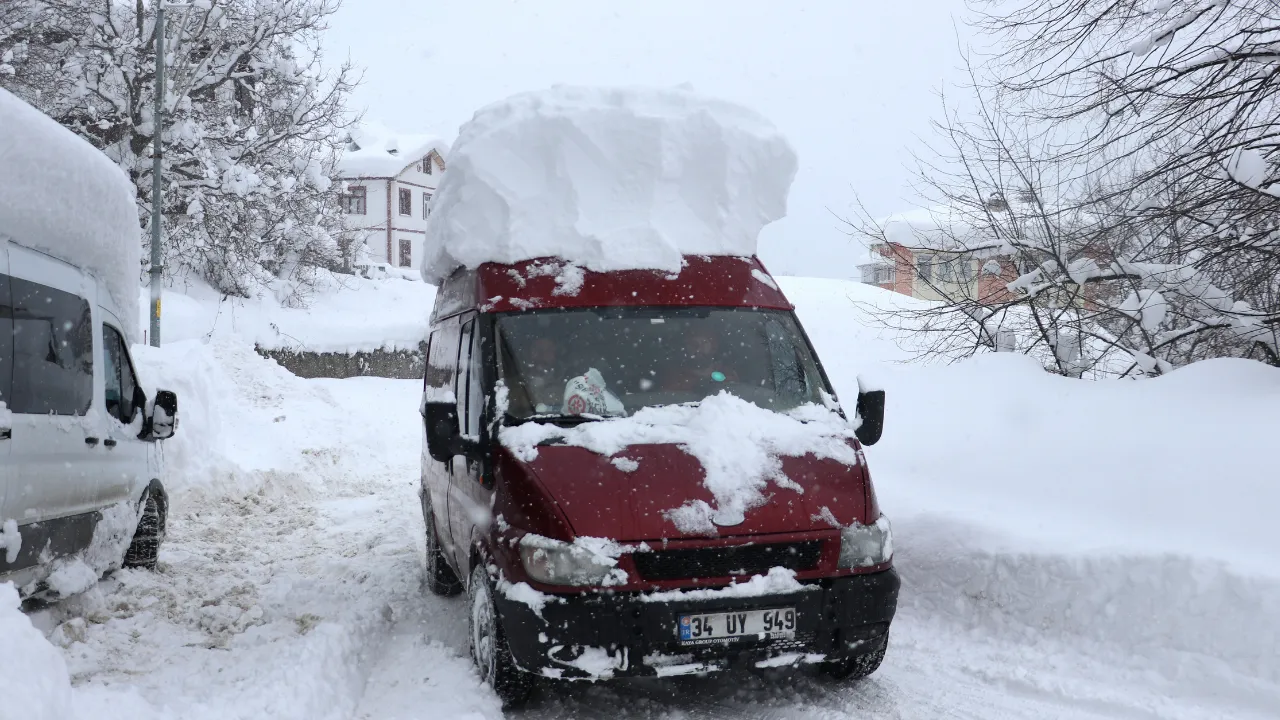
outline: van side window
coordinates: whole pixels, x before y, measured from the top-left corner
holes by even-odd
[[[10,297],[10,279],[8,275],[0,274],[0,402],[9,408],[14,403],[11,396],[13,356],[13,336],[12,305]]]
[[[455,391],[458,349],[460,330],[458,325],[452,323],[433,332],[430,339],[428,359],[424,382],[424,391],[437,390]]]
[[[464,339],[466,339],[468,350],[464,352],[467,362],[465,366],[460,363],[460,369],[465,367],[466,375],[465,408],[460,407],[461,426],[464,434],[476,439],[480,438],[481,419],[484,401],[483,382],[483,371],[480,344],[480,334],[477,330],[477,321],[473,319],[467,324]],[[464,399],[460,393],[459,400]]]
[[[75,295],[19,278],[9,278],[12,301],[13,343],[12,412],[29,414],[82,415],[88,411],[93,398],[93,352],[91,311],[87,301]]]
[[[478,439],[478,431],[474,434],[471,429],[471,423],[467,413],[467,408],[469,396],[469,380],[475,319],[462,325],[462,331],[455,391],[460,430],[464,436],[474,439]]]
[[[138,409],[134,402],[137,385],[136,377],[121,333],[113,327],[103,324],[104,349],[105,401],[107,412],[126,426],[132,422]]]

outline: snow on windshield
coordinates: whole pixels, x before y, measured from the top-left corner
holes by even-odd
[[[766,409],[786,410],[808,403],[821,403],[825,385],[815,361],[792,316],[786,312],[729,308],[609,308],[521,313],[500,317],[497,323],[501,372],[508,392],[507,413],[518,419],[547,415],[625,415],[646,407],[693,402],[725,390]]]
[[[682,254],[753,256],[761,227],[785,215],[787,196],[798,165],[793,149],[773,125],[751,110],[681,89],[603,89],[558,86],[546,91],[521,94],[482,109],[460,129],[428,223],[423,278],[436,285],[459,265],[473,268],[485,262],[509,263],[552,256],[595,271],[633,269],[680,270]]]
[[[0,88],[0,200],[0,230],[21,245],[39,250],[95,274],[117,307],[127,339],[139,342],[137,307],[140,255],[140,231],[132,183],[122,170],[95,148],[7,91]]]

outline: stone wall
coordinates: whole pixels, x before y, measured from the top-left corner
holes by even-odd
[[[299,377],[308,378],[343,378],[367,376],[402,379],[421,379],[424,375],[426,342],[420,344],[418,350],[387,350],[383,349],[350,353],[308,351],[304,350],[255,348],[260,355],[276,360],[280,365]]]

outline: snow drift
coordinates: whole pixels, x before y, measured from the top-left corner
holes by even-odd
[[[487,261],[509,263],[540,257],[557,257],[596,271],[635,269],[680,270],[682,254],[753,256],[761,227],[785,215],[787,195],[798,166],[794,151],[774,126],[751,110],[681,89],[611,89],[556,87],[546,91],[518,95],[482,109],[460,129],[428,223],[423,279],[436,284],[458,266],[475,267]]]
[[[0,232],[24,246],[39,250],[93,273],[121,312],[124,334],[132,341],[140,340],[138,321],[129,311],[136,301],[140,262],[140,231],[132,183],[121,169],[91,145],[7,91],[0,88]]]
[[[72,692],[67,666],[61,654],[21,612],[18,593],[11,583],[0,583],[0,696],[3,700],[0,717],[60,720],[70,716],[69,710]]]

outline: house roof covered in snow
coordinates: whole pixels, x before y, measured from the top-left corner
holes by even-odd
[[[437,169],[443,169],[443,163],[449,149],[448,143],[434,135],[396,133],[378,123],[366,122],[351,131],[347,147],[338,163],[339,173],[346,178],[364,177],[385,178],[396,177],[408,167],[418,162],[434,150],[437,157]]]

